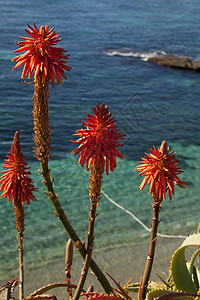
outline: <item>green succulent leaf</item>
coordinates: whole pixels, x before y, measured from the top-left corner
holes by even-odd
[[[164,288],[166,287],[164,283],[158,283],[153,281],[151,282],[150,282],[147,288],[147,291],[150,291],[154,289],[159,289]],[[125,286],[124,289],[126,292],[137,292],[139,291],[140,283],[132,283],[132,284]]]
[[[139,291],[140,283],[136,282],[138,283],[133,283],[129,285],[126,285],[124,288],[125,291],[128,292],[138,292]]]
[[[197,294],[197,289],[195,284],[189,271],[188,270],[185,260],[185,249],[190,246],[200,246],[200,234],[193,234],[186,238],[182,244],[175,252],[172,258],[171,265],[171,275],[174,282],[174,286],[177,290],[189,293]]]
[[[166,294],[167,295],[170,293],[175,293],[171,290],[166,289],[155,289],[157,290],[153,290],[148,293],[147,294],[147,299],[149,300],[153,300],[158,297],[162,296]]]
[[[191,269],[191,264],[188,262],[186,262],[187,267],[189,271],[190,275],[191,276],[194,283],[195,283],[196,289],[198,291],[200,287],[199,288],[200,282],[200,273],[197,267],[193,265],[192,264],[192,268]]]
[[[195,284],[197,291],[199,290],[199,275],[200,275],[198,270],[194,265],[193,268],[192,278]]]
[[[154,290],[156,291],[152,291],[147,294],[147,300],[170,300],[168,299],[178,300],[182,299],[183,300],[193,300],[197,298],[195,297],[199,297],[199,295],[190,293],[176,292],[175,292],[171,290]]]
[[[197,256],[200,252],[200,249],[196,250],[191,258],[190,262],[189,263],[189,273],[192,274],[193,270],[194,263]]]
[[[171,283],[166,281],[157,273],[156,274],[159,278],[165,285],[167,289],[172,289],[172,287],[173,287]]]

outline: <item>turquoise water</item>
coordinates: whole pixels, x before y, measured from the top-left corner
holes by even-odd
[[[35,185],[39,188],[36,194],[38,201],[33,203],[25,208],[26,216],[26,227],[24,239],[26,270],[33,269],[39,266],[62,260],[65,252],[65,245],[67,237],[60,223],[52,212],[53,210],[50,203],[47,198],[43,193],[44,189],[41,185],[41,176],[37,173],[38,163],[34,161],[31,165]],[[193,151],[193,159],[187,161],[184,166],[185,171],[181,179],[188,181],[188,185],[185,190],[177,188],[172,201],[165,201],[160,215],[162,221],[159,227],[160,233],[169,234],[182,234],[187,235],[190,229],[197,226],[199,219],[199,179],[200,159],[196,146],[187,147],[187,152],[181,144],[177,144],[172,146],[182,154],[183,150],[185,159]],[[77,164],[77,159],[73,158],[71,154],[67,154],[65,159],[52,161],[50,165],[52,176],[55,176],[55,189],[59,194],[60,201],[68,217],[81,239],[85,239],[88,228],[88,211],[87,206],[89,206],[88,193],[89,184],[88,186],[89,174]],[[103,190],[114,200],[137,216],[148,228],[151,221],[151,197],[148,193],[148,188],[142,192],[137,189],[141,181],[136,170],[137,162],[125,159],[118,161],[118,166],[115,172],[104,178],[103,185]],[[148,233],[134,220],[128,215],[108,201],[103,194],[98,209],[99,214],[96,220],[96,231],[95,248],[99,249],[124,245],[133,245],[139,242],[140,238],[148,238]],[[1,212],[4,217],[0,221],[0,225],[2,236],[0,244],[1,254],[1,275],[4,278],[5,270],[12,276],[16,275],[17,265],[16,256],[17,256],[14,221],[14,215],[12,205],[7,203],[3,197],[1,207]]]
[[[26,270],[34,269],[39,266],[63,259],[67,237],[52,210],[51,205],[43,192],[44,188],[41,184],[41,177],[38,172],[39,164],[33,157],[32,118],[32,107],[33,85],[23,85],[20,78],[21,70],[11,72],[13,65],[11,61],[15,47],[13,41],[25,35],[24,28],[33,21],[39,26],[46,23],[57,28],[64,40],[59,45],[68,50],[71,56],[69,61],[72,71],[67,74],[68,80],[61,85],[50,89],[50,116],[52,132],[52,159],[50,163],[51,173],[55,178],[55,190],[68,217],[82,240],[86,238],[88,227],[88,187],[89,174],[77,164],[78,158],[70,154],[74,145],[69,142],[75,131],[81,127],[81,121],[96,103],[106,103],[117,121],[117,125],[126,136],[121,151],[126,158],[118,161],[118,167],[114,173],[104,177],[103,189],[112,199],[132,212],[148,226],[151,221],[151,198],[147,188],[141,193],[138,188],[142,180],[135,169],[142,155],[153,145],[159,146],[163,139],[167,140],[171,150],[176,152],[183,172],[181,179],[189,183],[185,189],[177,188],[172,201],[164,201],[161,215],[160,232],[167,234],[180,233],[187,235],[191,228],[197,227],[199,221],[200,141],[199,123],[200,99],[199,73],[162,68],[145,61],[150,55],[164,53],[177,56],[185,55],[193,59],[199,59],[200,38],[198,26],[200,22],[199,2],[182,0],[177,2],[145,1],[92,1],[43,1],[43,8],[37,0],[27,6],[25,1],[16,0],[13,6],[12,1],[0,2],[2,14],[1,22],[0,59],[1,66],[0,73],[1,102],[0,111],[0,153],[1,167],[11,145],[15,130],[19,131],[23,151],[31,167],[33,180],[38,188],[36,195],[39,201],[26,207],[26,226],[24,242]],[[95,245],[96,249],[134,244],[141,238],[146,239],[149,234],[128,215],[111,204],[103,195],[98,208],[99,214],[96,221],[96,234]],[[1,215],[0,222],[0,280],[17,276],[17,265],[16,232],[12,205],[2,198],[0,202]],[[129,51],[130,55],[108,55],[111,50],[117,52]]]

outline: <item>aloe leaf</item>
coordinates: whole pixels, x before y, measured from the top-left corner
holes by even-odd
[[[138,292],[139,291],[140,283],[132,283],[132,284],[124,286],[124,290],[127,292]]]
[[[194,265],[193,268],[192,278],[195,284],[197,291],[199,290],[199,281],[198,276],[197,269]]]
[[[160,289],[162,290],[156,290],[152,291],[147,294],[147,300],[167,300],[172,299],[181,300],[179,299],[186,300],[191,300],[197,298],[195,297],[199,297],[199,295],[191,293],[175,292],[171,290],[164,290]]]
[[[200,288],[200,272],[198,268],[196,267],[195,267],[197,279],[198,281],[198,285],[197,290],[199,290]]]
[[[173,288],[171,287],[173,286],[166,281],[157,273],[156,274],[159,278],[165,285],[167,289]]]
[[[148,293],[147,294],[147,299],[150,300],[154,300],[156,298],[166,294],[168,295],[169,293],[173,293],[173,292],[172,290],[156,289],[157,290],[153,290]]]
[[[196,250],[191,258],[190,262],[189,263],[189,273],[192,274],[193,270],[194,263],[197,256],[200,252],[200,249]]]
[[[147,291],[150,291],[154,289],[159,289],[166,288],[165,284],[163,283],[152,282],[154,281],[150,282],[147,288]],[[124,287],[124,290],[127,292],[137,292],[139,291],[140,283],[133,283],[130,285],[128,285]]]
[[[174,285],[175,289],[189,293],[197,294],[197,290],[194,282],[188,270],[185,260],[185,249],[190,246],[200,246],[200,234],[193,234],[186,238],[182,244],[175,252],[172,258],[171,265],[171,275],[174,282]]]
[[[186,262],[186,264],[188,268],[190,275],[191,276],[193,281],[195,284],[197,291],[199,290],[200,280],[200,273],[198,269],[193,264],[192,269],[190,263]]]
[[[199,290],[200,286],[200,272],[196,266],[194,266],[195,259],[196,259],[200,252],[200,249],[197,249],[194,253],[192,257],[191,258],[190,262],[187,262],[186,264],[188,268],[189,272],[192,277],[192,279],[194,282],[196,286],[196,289]]]

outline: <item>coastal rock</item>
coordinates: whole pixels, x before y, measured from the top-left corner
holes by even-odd
[[[163,66],[169,67],[182,69],[189,70],[200,71],[200,61],[193,61],[193,62],[187,57],[181,57],[165,56],[162,56],[158,57],[151,57],[147,60],[153,63],[158,65]]]
[[[192,69],[196,71],[200,71],[200,61],[193,61],[192,64]]]

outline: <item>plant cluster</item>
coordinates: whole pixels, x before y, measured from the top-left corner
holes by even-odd
[[[61,40],[58,33],[46,26],[41,26],[40,30],[33,22],[33,26],[28,26],[29,30],[25,30],[31,37],[21,37],[21,41],[15,43],[20,47],[14,53],[26,52],[12,59],[16,62],[14,69],[24,65],[22,76],[23,80],[27,74],[29,79],[34,78],[33,115],[34,141],[35,145],[34,154],[40,165],[39,172],[42,176],[47,195],[53,207],[55,214],[61,223],[69,238],[66,248],[65,267],[66,282],[54,283],[40,288],[28,296],[25,296],[24,281],[23,243],[25,224],[25,216],[24,205],[36,200],[34,193],[36,189],[31,178],[29,168],[21,149],[18,130],[15,134],[13,144],[5,162],[3,174],[0,181],[1,196],[13,201],[16,221],[15,225],[18,232],[19,268],[19,278],[9,281],[0,288],[0,299],[11,299],[14,288],[19,284],[19,299],[29,300],[34,299],[57,299],[56,296],[46,292],[56,287],[65,287],[69,298],[75,300],[81,297],[90,300],[132,300],[131,292],[138,293],[138,300],[147,299],[194,299],[198,297],[200,281],[200,273],[193,263],[200,252],[199,248],[195,253],[190,262],[185,262],[184,250],[191,245],[200,246],[200,234],[195,234],[187,238],[172,257],[170,275],[167,281],[161,279],[161,283],[151,282],[150,278],[154,257],[160,213],[163,201],[168,193],[171,201],[175,184],[183,189],[187,183],[180,180],[178,176],[181,172],[175,152],[170,153],[166,140],[162,142],[160,147],[153,147],[140,163],[137,169],[144,178],[140,186],[141,191],[148,183],[153,201],[153,216],[148,253],[143,275],[139,283],[128,283],[122,288],[111,275],[106,276],[92,258],[95,238],[95,223],[97,215],[98,203],[101,199],[101,189],[104,173],[108,176],[110,171],[114,171],[117,166],[117,157],[123,158],[123,154],[118,150],[124,137],[116,126],[115,120],[105,104],[96,105],[81,124],[85,127],[75,132],[74,136],[79,139],[72,141],[77,147],[72,151],[76,156],[80,154],[79,163],[82,167],[86,164],[87,171],[90,172],[89,191],[90,206],[89,211],[89,223],[86,243],[81,241],[68,219],[54,190],[53,181],[50,175],[49,162],[51,155],[51,134],[49,118],[49,88],[50,80],[53,86],[56,80],[62,85],[62,77],[66,79],[65,72],[71,69],[68,65],[69,55],[65,55],[66,51],[56,45]],[[71,282],[71,271],[73,259],[73,247],[80,253],[84,262],[77,285]],[[90,267],[105,292],[99,294],[92,285],[86,292],[84,286]],[[112,287],[108,277],[115,283],[116,288]]]

